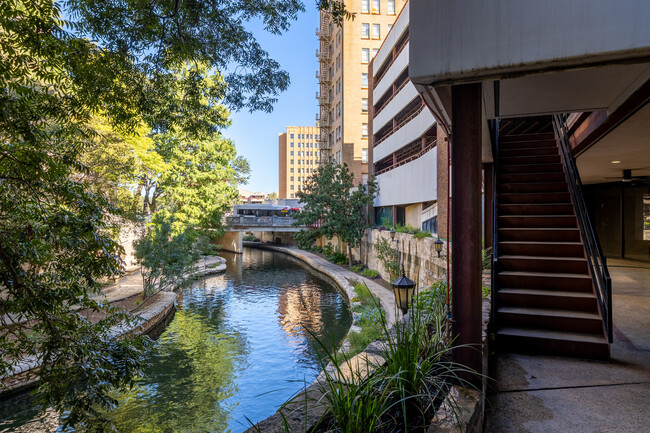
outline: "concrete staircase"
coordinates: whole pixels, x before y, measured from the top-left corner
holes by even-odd
[[[609,358],[609,345],[605,337],[602,319],[598,307],[574,210],[555,138],[552,134],[503,135],[499,139],[497,191],[498,196],[497,221],[497,249],[496,334],[498,350],[603,359]]]

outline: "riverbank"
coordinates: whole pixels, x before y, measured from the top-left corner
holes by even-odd
[[[103,289],[101,293],[91,297],[97,302],[110,304],[130,313],[137,319],[133,323],[114,326],[108,332],[115,338],[121,338],[135,333],[140,334],[146,334],[155,329],[173,313],[176,299],[176,294],[171,291],[161,291],[146,299],[142,299],[143,291],[142,276],[139,269],[121,278],[116,282]],[[0,398],[32,388],[37,384],[39,379],[38,372],[40,365],[39,356],[29,356],[14,365],[10,374],[0,378]],[[197,270],[187,277],[195,279],[216,273],[224,272],[226,268],[225,260],[217,256],[206,256],[197,263]],[[98,313],[88,312],[85,314],[89,320],[99,319]]]

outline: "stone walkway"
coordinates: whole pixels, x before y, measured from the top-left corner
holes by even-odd
[[[585,432],[650,432],[650,264],[623,260],[608,260],[608,266],[612,279],[613,301],[614,341],[611,347],[611,362],[600,362],[566,358],[504,354],[498,356],[496,366],[496,384],[489,400],[485,431],[490,433]]]
[[[139,269],[122,277],[115,283],[103,289],[101,294],[92,297],[96,300],[102,301],[106,300],[111,303],[116,302],[136,295],[143,292],[143,284],[141,271]],[[211,273],[217,273],[225,271],[226,268],[225,259],[218,256],[205,256],[197,264],[197,276],[207,275]]]

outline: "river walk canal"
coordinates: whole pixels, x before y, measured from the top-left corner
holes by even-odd
[[[311,333],[328,346],[338,345],[349,329],[351,318],[345,298],[330,281],[313,272],[299,261],[282,253],[246,248],[242,255],[223,253],[227,261],[227,271],[223,274],[207,277],[180,291],[175,316],[156,341],[145,376],[132,390],[120,398],[121,405],[111,416],[120,432],[222,432],[231,429],[233,433],[242,432],[251,425],[246,421],[257,422],[273,414],[284,401],[315,380],[320,370],[317,356],[323,356],[315,348]],[[37,412],[24,394],[0,403],[0,431],[40,431],[27,427]]]

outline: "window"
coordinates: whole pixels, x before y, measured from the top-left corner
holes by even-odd
[[[368,98],[362,98],[362,113],[367,113],[368,111]]]
[[[370,38],[370,28],[369,23],[362,23],[362,38],[366,38],[366,39]]]
[[[362,13],[369,13],[369,0],[362,0]]]
[[[390,32],[393,26],[392,24],[388,24],[387,27],[387,33]]]
[[[362,136],[363,138],[367,138],[368,136],[368,125],[367,123],[363,123],[362,126]]]
[[[294,181],[294,177],[292,175],[290,178],[291,183],[292,182]]]
[[[373,58],[376,56],[379,50],[378,48],[373,48],[372,52]]]
[[[362,163],[367,163],[368,161],[368,150],[367,148],[363,148],[362,151]]]
[[[362,73],[362,88],[367,88],[368,86],[368,73]]]
[[[372,13],[375,14],[379,14],[380,12],[380,0],[372,0],[372,9],[373,7]]]
[[[292,193],[290,196],[290,198],[294,199],[292,198],[294,198],[294,194]]]
[[[294,142],[291,142],[290,145],[290,147],[294,147]]]
[[[373,24],[373,38],[376,39],[380,39],[380,24]]]
[[[290,161],[290,164],[294,164],[294,160],[292,158]]]
[[[290,173],[294,173],[294,168],[290,168]]]
[[[294,185],[290,185],[290,190],[294,190]]]
[[[290,151],[290,156],[293,156],[294,155],[294,151]]]
[[[388,9],[387,11],[388,15],[395,15],[396,11],[395,10],[395,0],[388,0]]]
[[[294,139],[294,135],[292,132],[290,135],[291,140],[292,139]]]
[[[370,59],[370,52],[369,48],[362,48],[361,62],[364,63],[369,63]]]

